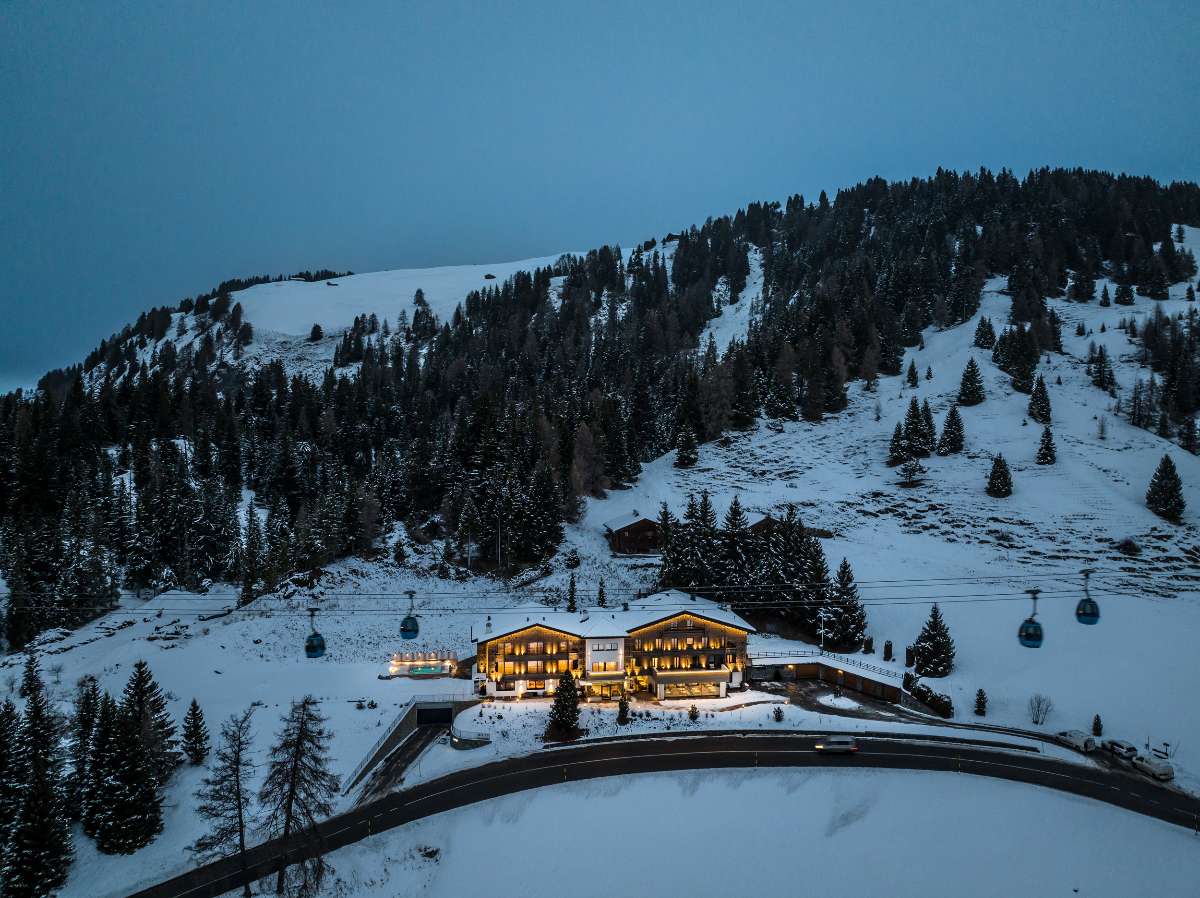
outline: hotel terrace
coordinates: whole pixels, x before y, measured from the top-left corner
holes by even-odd
[[[671,589],[631,603],[628,609],[591,608],[575,613],[551,610],[539,605],[487,617],[474,628],[477,652],[474,680],[480,694],[498,697],[553,694],[561,672],[569,670],[578,679],[583,696],[609,699],[632,693],[647,693],[659,699],[725,696],[729,686],[741,686],[745,674],[747,637],[754,629],[741,618],[717,604]]]

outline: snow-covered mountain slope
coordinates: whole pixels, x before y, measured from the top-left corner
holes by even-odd
[[[560,255],[498,263],[414,269],[399,269],[352,275],[328,281],[311,282],[292,280],[260,284],[234,294],[234,300],[242,303],[246,316],[260,333],[265,331],[288,336],[307,337],[313,324],[320,324],[327,334],[335,334],[350,326],[357,315],[372,314],[394,321],[402,309],[412,318],[414,292],[422,290],[430,309],[440,321],[447,321],[469,292],[502,283],[514,274],[552,266]]]
[[[1025,703],[1037,691],[1056,704],[1044,729],[1086,728],[1099,712],[1108,735],[1138,743],[1168,741],[1176,747],[1182,785],[1200,788],[1200,718],[1184,705],[1200,674],[1194,639],[1200,631],[1200,459],[1112,414],[1112,397],[1091,385],[1084,369],[1089,342],[1106,345],[1123,395],[1149,371],[1138,366],[1136,347],[1117,326],[1120,319],[1188,310],[1182,284],[1162,303],[1139,297],[1131,308],[1049,301],[1063,320],[1064,349],[1039,365],[1049,387],[1059,463],[1047,468],[1033,463],[1042,428],[1025,420],[1028,400],[973,342],[976,320],[986,314],[1001,330],[1010,308],[999,279],[989,283],[976,319],[945,331],[926,331],[923,349],[909,351],[923,377],[913,390],[899,377],[882,378],[875,393],[851,383],[849,408],[819,424],[761,422],[756,429],[701,448],[699,465],[686,471],[673,467],[673,453],[648,463],[632,488],[587,501],[582,519],[571,525],[549,575],[519,589],[484,578],[445,581],[432,575],[436,546],[414,551],[407,567],[350,560],[332,566],[315,589],[289,588],[211,621],[199,617],[232,605],[236,588],[219,587],[206,597],[174,593],[122,609],[47,647],[42,661],[57,700],[65,704],[77,677],[95,673],[105,688],[118,693],[134,660],[145,657],[166,690],[176,719],[197,696],[214,732],[223,718],[257,701],[255,749],[261,761],[287,702],[312,691],[331,720],[337,770],[349,773],[408,694],[467,688],[466,681],[379,681],[393,651],[448,648],[465,657],[479,612],[560,597],[569,577],[563,555],[575,548],[582,561],[576,573],[583,605],[592,601],[601,576],[613,603],[652,586],[658,566],[654,558],[613,559],[602,536],[602,522],[634,509],[653,515],[664,500],[678,513],[690,493],[708,488],[720,513],[735,494],[751,509],[771,512],[795,501],[807,524],[833,532],[823,543],[832,568],[847,556],[859,580],[879,663],[883,641],[892,640],[901,661],[934,601],[939,601],[957,645],[956,671],[933,686],[952,695],[958,720],[968,721],[976,688],[989,695],[987,722],[1030,727]],[[295,366],[310,359],[314,372],[327,366],[337,328],[368,311],[394,319],[420,286],[440,318],[490,271],[500,281],[515,269],[554,261],[549,258],[503,266],[469,266],[461,278],[393,272],[339,279],[343,285],[363,279],[361,292],[298,282],[264,285],[237,294],[259,335],[241,360],[248,365],[271,344]],[[184,865],[181,849],[198,834],[191,795],[200,774],[186,768],[171,782],[165,832],[135,860],[100,856],[82,835],[67,895],[120,895]],[[926,460],[929,478],[917,488],[901,488],[885,460],[892,430],[913,397],[928,399],[940,429],[969,357],[980,363],[988,394],[984,404],[961,410],[967,436],[964,455]],[[1168,525],[1144,508],[1145,486],[1164,452],[1174,459],[1185,485],[1188,508],[1183,525]],[[721,347],[746,331],[762,281],[757,257],[739,303],[724,306],[708,330]],[[1029,610],[1024,588],[1045,589],[1038,613],[1046,628],[1045,646],[1033,651],[1017,644],[1016,629]],[[1103,610],[1099,625],[1083,627],[1073,617],[1083,566],[1096,568],[1093,591]],[[992,456],[1002,451],[1013,470],[1014,496],[1000,500],[983,492]],[[302,651],[309,605],[321,607],[318,625],[330,645],[325,659],[307,660]],[[398,638],[406,588],[415,590],[422,631],[415,644]],[[759,650],[788,649],[784,640],[766,635],[754,638]],[[318,345],[305,342],[314,319],[331,335]],[[1128,537],[1143,550],[1134,558],[1116,549]],[[1187,245],[1200,246],[1200,229],[1187,229]],[[377,710],[357,710],[359,698],[377,700]],[[4,676],[16,676],[20,659],[14,658]],[[1100,418],[1107,422],[1107,439],[1097,436]],[[263,339],[274,325],[278,343]]]

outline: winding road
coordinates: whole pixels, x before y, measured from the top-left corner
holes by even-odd
[[[700,733],[671,737],[654,734],[613,739],[551,749],[464,770],[377,799],[323,822],[316,839],[293,845],[287,856],[292,859],[330,851],[415,820],[500,796],[549,785],[617,775],[711,769],[802,767],[855,767],[956,772],[1018,781],[1087,797],[1188,828],[1200,829],[1200,800],[1121,770],[1068,762],[1000,742],[880,733],[858,734],[861,751],[854,756],[826,756],[813,748],[822,734],[753,732]],[[235,857],[210,863],[133,894],[132,898],[204,898],[221,895],[278,868],[282,846],[268,841],[248,850],[246,874]]]

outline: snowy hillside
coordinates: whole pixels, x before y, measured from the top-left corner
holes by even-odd
[[[721,515],[735,494],[749,509],[772,513],[795,502],[806,524],[834,534],[822,541],[831,566],[848,557],[859,582],[877,652],[891,639],[901,659],[935,601],[940,603],[957,646],[957,669],[935,686],[953,696],[957,720],[967,720],[976,689],[989,693],[988,722],[1029,727],[1025,703],[1035,691],[1051,696],[1055,707],[1044,729],[1086,728],[1098,712],[1108,734],[1134,742],[1172,742],[1183,786],[1200,788],[1200,717],[1181,706],[1179,686],[1200,683],[1195,637],[1200,627],[1200,459],[1112,414],[1113,399],[1091,384],[1084,367],[1090,342],[1106,345],[1123,395],[1147,374],[1118,321],[1187,310],[1182,284],[1162,303],[1139,297],[1132,308],[1048,301],[1063,320],[1064,355],[1052,354],[1038,366],[1049,387],[1058,460],[1052,467],[1033,463],[1042,427],[1025,421],[1028,400],[972,341],[980,315],[1004,327],[1010,302],[993,279],[974,320],[942,331],[926,330],[923,349],[908,352],[923,377],[913,389],[899,377],[883,377],[874,393],[852,382],[849,408],[820,424],[760,422],[757,428],[701,447],[698,466],[675,469],[673,452],[646,464],[633,487],[588,501],[581,521],[571,525],[548,574],[517,588],[488,578],[440,579],[434,575],[437,546],[416,548],[405,565],[347,560],[330,566],[315,589],[288,588],[233,611],[236,587],[219,585],[207,596],[169,592],[145,604],[133,602],[41,650],[52,693],[65,711],[74,682],[87,672],[118,693],[134,661],[145,658],[168,693],[176,720],[196,696],[215,731],[224,718],[256,702],[255,747],[261,761],[289,701],[313,692],[332,723],[337,773],[347,775],[410,694],[469,689],[466,680],[379,680],[393,651],[436,648],[468,657],[478,614],[529,602],[561,603],[569,574],[563,557],[575,548],[581,601],[592,602],[600,576],[614,603],[654,585],[655,558],[613,559],[602,536],[602,522],[633,509],[653,515],[662,501],[679,513],[689,493],[709,490]],[[341,329],[365,312],[394,320],[420,287],[437,317],[446,318],[469,291],[555,260],[550,257],[496,265],[383,272],[320,282],[267,283],[235,294],[257,332],[240,365],[284,356],[293,370],[324,371]],[[133,862],[101,854],[81,835],[66,895],[119,895],[185,867],[183,849],[198,833],[191,796],[201,773],[184,767],[170,784],[164,833]],[[905,489],[885,462],[890,436],[913,396],[930,402],[939,430],[971,357],[983,370],[988,399],[962,412],[967,437],[963,455],[930,458],[925,483]],[[499,805],[452,839],[450,817],[395,833],[384,852],[445,895],[470,884],[424,870],[412,852],[425,839],[472,857],[495,816],[522,812]],[[1168,525],[1145,509],[1145,486],[1164,452],[1172,456],[1185,484],[1188,511],[1181,526]],[[754,251],[747,286],[736,304],[718,295],[719,314],[706,329],[721,350],[746,333],[763,285],[761,258]],[[846,805],[842,824],[819,819],[828,839],[860,819],[880,828],[894,811],[869,813],[859,785],[799,775],[782,788],[813,789]],[[1046,814],[1079,812],[1076,801],[1003,784],[973,784],[974,801],[1039,801]],[[1039,616],[1046,628],[1045,646],[1035,651],[1018,646],[1015,631],[1029,609],[1023,590],[1044,589]],[[1099,626],[1083,627],[1073,619],[1084,567],[1096,568],[1092,593],[1103,609]],[[992,454],[1003,452],[1013,471],[1014,496],[995,500],[983,492]],[[317,623],[329,644],[327,657],[308,661],[301,651],[311,605],[321,609]],[[385,873],[372,885],[366,846],[351,850],[359,894],[389,894]],[[422,631],[416,643],[403,643],[397,632],[407,589],[415,590]],[[797,648],[777,636],[755,636],[752,651]],[[167,340],[195,340],[185,320],[174,322]],[[1156,825],[1103,809],[1130,830]],[[21,658],[12,657],[4,673],[12,694]],[[1116,548],[1127,537],[1142,549],[1134,558]],[[323,325],[324,341],[306,342],[312,323]],[[530,813],[557,800],[549,793],[532,801]],[[1188,246],[1200,246],[1200,229],[1187,229]],[[358,709],[358,700],[378,702],[376,709]]]
[[[449,320],[455,309],[471,291],[502,283],[514,274],[552,266],[559,255],[510,262],[417,269],[398,269],[347,276],[328,281],[311,282],[292,280],[256,285],[233,295],[244,306],[246,316],[260,333],[266,331],[289,336],[306,337],[314,323],[321,325],[327,334],[333,335],[350,326],[357,315],[370,314],[393,320],[403,309],[411,319],[413,296],[418,289],[422,290],[431,311],[441,321]]]

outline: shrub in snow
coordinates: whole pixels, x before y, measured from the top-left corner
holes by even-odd
[[[940,716],[947,719],[953,716],[953,707],[952,700],[948,695],[936,692],[926,685],[918,683],[910,690],[913,697],[925,704]]]
[[[627,725],[630,721],[629,706],[629,702],[627,697],[622,695],[618,702],[617,725]]]
[[[889,661],[893,660],[893,644],[891,640],[886,640],[884,644],[883,653],[883,661]]]
[[[985,716],[987,705],[987,694],[981,687],[976,694],[974,712],[977,716]]]
[[[874,644],[873,637],[868,636],[864,639],[862,652],[865,654],[873,654],[874,650]]]
[[[1028,703],[1028,708],[1031,721],[1036,725],[1042,725],[1047,719],[1053,708],[1053,702],[1049,697],[1039,693],[1031,696]]]
[[[773,718],[775,722],[782,722],[784,718],[784,712],[781,706],[776,706],[773,710]]]
[[[693,722],[697,721],[699,719],[700,713],[696,705],[692,705],[689,710],[688,713],[689,720]]]
[[[1130,537],[1126,537],[1116,544],[1116,549],[1123,554],[1129,556],[1135,556],[1140,555],[1141,551],[1140,545]]]

